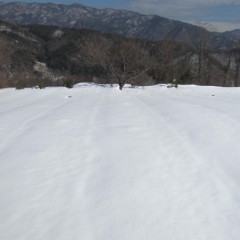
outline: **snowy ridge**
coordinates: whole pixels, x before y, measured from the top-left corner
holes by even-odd
[[[169,89],[164,86],[157,86],[135,89],[129,88],[119,91],[117,87],[101,86],[82,82],[72,89],[61,88],[31,89],[17,91],[10,89],[0,90],[0,138],[0,184],[0,239],[9,240],[21,239],[62,240],[68,239],[99,240],[133,240],[146,239],[157,240],[161,239],[198,240],[202,239],[239,240],[240,210],[240,168],[239,161],[240,157],[238,140],[240,131],[240,89],[211,87],[185,86]]]

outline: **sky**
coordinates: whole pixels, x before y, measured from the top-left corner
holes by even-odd
[[[67,4],[74,3],[78,3],[89,6],[103,8],[108,7],[125,9],[146,14],[155,14],[164,17],[172,19],[190,23],[198,25],[205,25],[206,22],[209,30],[216,31],[224,31],[236,29],[240,29],[240,0],[101,0],[103,1],[95,0],[47,0],[56,3],[63,3]],[[45,0],[35,0],[35,2],[45,2]]]

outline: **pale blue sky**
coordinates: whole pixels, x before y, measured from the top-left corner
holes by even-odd
[[[172,0],[101,0],[69,0],[71,1],[63,0],[34,0],[36,2],[49,2],[70,4],[73,3],[78,3],[89,6],[95,7],[106,8],[104,7],[120,8],[143,13],[148,14],[156,14],[165,17],[195,24],[199,24],[199,22],[206,22],[212,25],[216,31],[222,31],[236,29],[240,29],[240,0]],[[25,0],[31,2],[32,0]]]

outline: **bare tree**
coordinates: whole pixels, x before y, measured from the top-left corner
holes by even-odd
[[[155,51],[156,58],[158,66],[155,70],[155,77],[158,83],[171,83],[175,78],[178,82],[185,83],[191,81],[192,56],[193,52],[189,46],[176,42],[170,39],[164,39],[156,44]]]
[[[139,83],[139,78],[145,74],[151,67],[154,61],[153,57],[150,56],[149,46],[146,42],[142,41],[138,41],[131,39],[123,39],[121,38],[117,39],[107,38],[103,35],[97,36],[93,34],[87,37],[82,42],[77,44],[81,44],[82,53],[81,58],[84,64],[88,63],[94,65],[99,65],[118,82],[120,91],[126,83],[134,84],[132,85]]]
[[[9,87],[8,78],[8,72],[7,72],[9,64],[11,63],[11,55],[13,51],[10,45],[7,41],[1,40],[0,41],[0,88],[7,87]]]
[[[232,51],[230,50],[228,50],[227,53],[227,61],[226,65],[222,68],[224,73],[223,82],[222,86],[225,87],[228,81],[228,73],[230,69],[231,59],[232,55]]]
[[[168,82],[172,81],[175,70],[174,65],[174,50],[176,46],[176,43],[173,41],[169,39],[165,39],[159,43],[157,47],[157,50],[158,54],[157,59],[159,64],[158,66],[160,75],[159,77],[161,82]]]
[[[223,72],[224,75],[223,78],[222,86],[225,87],[227,85],[229,85],[234,86],[233,81],[230,81],[229,76],[230,78],[231,72],[231,64],[233,60],[234,56],[233,52],[234,46],[234,39],[232,39],[229,47],[223,51],[222,55],[224,55],[225,63],[226,64],[221,64],[219,67]]]
[[[234,48],[233,51],[234,60],[235,64],[235,71],[234,82],[233,82],[235,87],[238,87],[239,86],[240,76],[240,48]]]
[[[225,60],[226,60],[225,64],[221,64],[219,61],[219,69],[221,69],[222,70],[224,74],[223,78],[223,82],[222,86],[227,86],[225,85],[231,86],[235,86],[235,87],[239,86],[240,70],[240,54],[239,41],[232,39],[231,43],[228,49],[226,50],[225,51]]]
[[[210,79],[210,74],[209,76],[211,65],[211,63],[209,58],[211,53],[211,49],[210,42],[211,41],[210,36],[210,32],[208,31],[214,31],[214,27],[211,25],[212,24],[199,22],[196,24],[203,28],[202,29],[198,38],[198,40],[195,48],[198,55],[198,83],[204,85],[209,85]]]

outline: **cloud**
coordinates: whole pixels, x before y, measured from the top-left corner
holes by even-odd
[[[142,6],[150,6],[163,5],[186,6],[186,5],[190,6],[213,5],[219,5],[223,4],[234,5],[240,5],[240,0],[198,0],[200,1],[194,0],[196,1],[190,0],[180,0],[182,1],[176,0],[149,0],[151,1],[143,0],[125,0],[126,3],[127,1],[130,5],[131,4]]]

